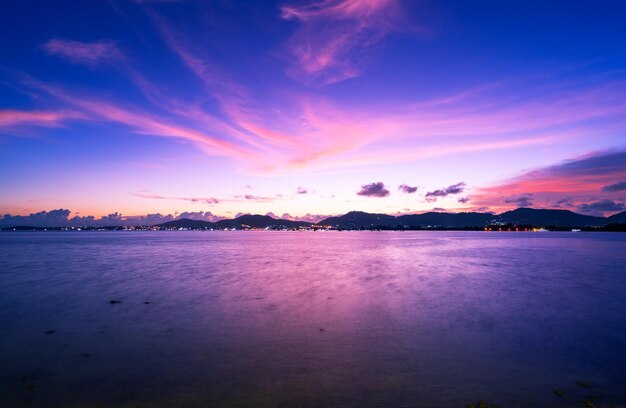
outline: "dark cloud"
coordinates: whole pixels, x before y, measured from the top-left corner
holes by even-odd
[[[619,182],[602,187],[602,191],[607,192],[614,192],[625,191],[626,189],[626,181],[621,181],[623,182]]]
[[[361,186],[361,190],[356,194],[358,195],[372,197],[386,197],[390,195],[390,192],[385,188],[384,183],[380,182],[376,182],[368,184]]]
[[[607,150],[591,152],[584,155],[552,165],[536,169],[506,180],[499,184],[483,188],[473,194],[473,203],[482,205],[497,206],[501,205],[502,198],[513,194],[526,193],[533,194],[533,198],[536,203],[553,203],[565,197],[569,197],[573,201],[556,204],[563,208],[577,210],[576,203],[587,203],[605,199],[616,199],[608,194],[603,196],[598,194],[600,190],[606,193],[611,193],[621,188],[626,177],[626,150]]]
[[[479,212],[485,212],[493,214],[495,214],[495,212],[491,211],[489,207],[485,206],[481,206],[483,207],[478,207],[472,208],[472,211]]]
[[[32,213],[27,216],[14,216],[10,214],[6,214],[0,218],[0,226],[6,227],[7,226],[33,226],[50,227],[69,224],[69,218],[71,211],[67,209],[56,209],[49,211],[43,211],[36,213]],[[74,217],[75,220],[78,217]]]
[[[554,208],[571,207],[573,206],[572,199],[571,197],[565,197],[556,201],[552,206]]]
[[[154,213],[145,215],[124,217],[125,219],[123,225],[152,225],[172,221],[179,218],[186,218],[184,217],[176,217],[170,214],[166,215],[163,215],[159,213]]]
[[[577,207],[579,211],[586,214],[602,216],[607,212],[614,212],[621,211],[626,209],[626,205],[622,202],[615,202],[609,199],[605,199],[600,201],[589,203],[581,204]]]
[[[572,175],[583,175],[581,176],[596,175],[603,176],[609,174],[619,173],[623,174],[626,169],[626,151],[605,151],[603,152],[596,152],[577,159],[569,160],[557,165],[552,166],[540,171]]]
[[[504,203],[506,203],[515,204],[520,207],[530,207],[533,205],[532,198],[532,194],[522,194],[520,195],[514,195],[504,199]]]
[[[418,188],[417,186],[410,186],[406,184],[402,184],[397,188],[401,191],[407,194],[412,194],[416,192]]]
[[[445,208],[439,207],[435,207],[431,210],[436,211],[446,211]]]
[[[432,191],[426,193],[426,198],[432,198],[435,200],[440,197],[445,197],[449,195],[459,194],[463,192],[465,188],[465,182],[461,182],[456,184],[455,184],[445,188]]]
[[[470,200],[470,198],[468,197],[462,197],[457,200],[460,203],[468,203]]]
[[[308,192],[307,188],[303,187],[298,187],[296,192],[298,193],[296,194],[307,194]]]

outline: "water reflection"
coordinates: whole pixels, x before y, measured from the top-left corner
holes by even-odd
[[[477,232],[343,232],[339,233],[229,232],[77,233],[0,233],[1,274],[0,321],[4,332],[0,339],[1,403],[22,406],[306,406],[398,406],[451,407],[482,399],[502,406],[576,404],[589,392],[615,404],[626,389],[626,307],[622,299],[626,291],[626,240],[624,234],[492,234]],[[591,392],[575,384],[577,379],[593,385]],[[564,389],[562,398],[553,393],[554,388]]]

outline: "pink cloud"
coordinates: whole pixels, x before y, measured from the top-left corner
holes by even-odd
[[[317,223],[327,218],[334,216],[335,214],[331,215],[313,214],[308,213],[302,216],[294,216],[288,213],[284,213],[278,218],[294,221],[302,221],[314,223]]]
[[[626,152],[617,150],[593,152],[553,165],[528,171],[520,175],[498,183],[478,189],[472,195],[472,204],[480,206],[487,206],[499,212],[518,207],[531,205],[546,208],[561,208],[602,215],[618,210],[623,199],[623,191],[607,191],[606,186],[614,185],[626,179]]]
[[[221,133],[213,133],[211,129],[204,131],[177,124],[174,120],[166,120],[159,116],[135,110],[131,108],[121,107],[111,103],[78,97],[66,92],[62,89],[31,80],[30,85],[68,104],[78,108],[92,120],[100,119],[127,125],[139,134],[183,139],[192,142],[209,155],[216,156],[227,156],[243,161],[252,160],[253,153],[247,148],[223,137]]]
[[[83,114],[85,119],[110,121],[124,124],[137,134],[183,139],[190,142],[209,155],[232,158],[247,173],[279,173],[301,171],[316,171],[366,165],[405,162],[445,155],[548,145],[563,140],[571,141],[626,129],[626,105],[622,96],[626,91],[626,81],[578,83],[572,89],[567,82],[554,81],[547,90],[533,83],[531,78],[518,78],[514,81],[500,81],[431,100],[397,103],[370,102],[351,107],[322,98],[300,93],[281,94],[281,101],[267,103],[254,98],[246,88],[236,82],[189,44],[180,31],[172,29],[162,18],[151,12],[167,44],[203,85],[201,97],[191,101],[176,98],[175,90],[153,85],[127,63],[119,65],[129,78],[158,109],[142,108],[104,101],[95,96],[89,98],[39,83],[34,86]],[[373,19],[389,7],[396,9],[395,1],[323,1],[300,7],[283,7],[284,18],[295,18],[305,23],[327,16],[332,19]],[[202,103],[208,93],[218,105],[218,112],[207,112]],[[519,92],[520,83],[533,92]],[[517,91],[515,99],[503,97]]]
[[[286,75],[306,84],[326,85],[342,81],[360,75],[362,66],[366,60],[372,47],[382,42],[389,32],[400,30],[402,16],[398,0],[322,0],[311,4],[300,6],[285,5],[281,9],[281,17],[286,20],[296,20],[300,24],[295,33],[287,43],[287,48],[291,60],[286,71]]]
[[[219,199],[212,197],[172,197],[153,194],[139,193],[135,193],[134,195],[140,198],[162,200],[179,200],[192,202],[212,205],[213,204],[217,204],[221,201]]]
[[[123,58],[122,54],[114,42],[105,40],[90,42],[85,42],[62,39],[53,39],[43,44],[44,50],[50,54],[58,56],[66,59],[73,63],[84,64],[90,66],[95,66],[101,63],[117,61]]]
[[[0,128],[8,128],[20,125],[30,125],[54,127],[61,126],[63,122],[69,119],[76,119],[82,116],[79,113],[70,111],[31,111],[9,110],[0,110]]]

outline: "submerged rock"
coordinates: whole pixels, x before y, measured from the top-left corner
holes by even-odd
[[[110,304],[117,304],[122,303],[122,301],[116,300],[110,300]]]
[[[50,335],[55,333],[57,331],[55,330],[49,330],[44,332],[46,333],[44,334]]]
[[[588,398],[587,398],[582,401],[583,408],[584,407],[590,408],[595,407],[594,401]]]

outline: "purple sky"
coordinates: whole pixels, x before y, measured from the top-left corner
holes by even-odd
[[[567,209],[593,215],[610,215],[626,208],[626,27],[623,23],[626,7],[622,1],[552,2],[349,0],[239,2],[221,1],[113,0],[64,2],[62,6],[29,0],[4,6],[0,21],[0,156],[0,211],[6,224],[11,217],[32,214],[65,223],[69,220],[110,223],[126,219],[150,221],[186,216],[199,219],[231,218],[240,213],[257,213],[311,220],[355,210],[394,214],[418,212],[441,208],[451,211],[501,211],[522,206]]]

